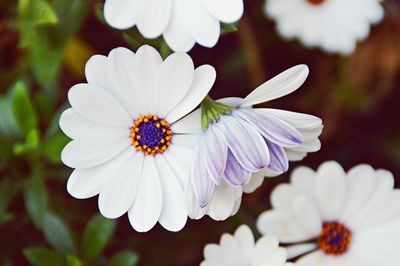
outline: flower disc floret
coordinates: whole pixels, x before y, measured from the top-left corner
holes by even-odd
[[[173,134],[170,128],[170,124],[163,119],[161,119],[156,115],[150,114],[146,116],[143,115],[134,121],[134,125],[131,129],[131,136],[132,144],[138,151],[142,151],[145,155],[149,155],[154,156],[161,153],[165,152],[171,144]]]
[[[320,236],[318,242],[319,249],[323,251],[326,254],[336,256],[342,255],[347,252],[350,246],[352,238],[352,234],[350,230],[344,225],[338,222],[325,222],[323,225],[322,231]]]

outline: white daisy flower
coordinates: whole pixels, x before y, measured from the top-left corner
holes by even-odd
[[[214,47],[218,41],[221,31],[220,23],[233,23],[239,20],[242,16],[244,7],[243,0],[106,0],[104,10],[105,20],[113,27],[119,29],[126,29],[136,26],[142,35],[149,39],[154,39],[162,35],[171,49],[175,51],[182,51],[187,52],[197,43],[206,47]]]
[[[345,54],[351,54],[356,47],[357,41],[365,39],[369,36],[371,24],[375,24],[381,21],[384,15],[384,11],[380,0],[354,0],[350,1],[346,0],[266,0],[265,9],[265,13],[270,17],[276,20],[278,32],[285,38],[299,38],[302,43],[309,47],[320,47],[327,52]]]
[[[310,152],[315,152],[320,149],[321,144],[318,138],[323,128],[321,119],[310,115],[268,108],[253,108],[252,106],[284,96],[296,90],[302,85],[309,73],[308,67],[304,65],[298,65],[282,73],[259,87],[244,99],[238,98],[227,98],[215,102],[208,98],[204,100],[201,106],[203,130],[196,153],[192,171],[193,190],[198,200],[197,206],[192,206],[190,217],[199,218],[208,211],[206,207],[210,203],[208,208],[215,209],[211,206],[220,206],[219,211],[214,216],[218,215],[217,221],[225,219],[234,212],[239,202],[243,189],[249,192],[254,191],[262,182],[264,176],[277,175],[287,171],[289,166],[288,161],[301,160]],[[200,111],[196,112],[193,116],[200,116]],[[203,213],[199,212],[203,207]]]
[[[250,229],[247,225],[242,225],[236,230],[235,235],[225,234],[221,237],[219,245],[215,244],[209,244],[204,247],[204,260],[199,266],[293,266],[294,264],[286,262],[287,256],[287,251],[283,248],[279,247],[279,242],[277,238],[265,236],[261,238],[255,243],[254,237]]]
[[[65,110],[60,119],[60,127],[72,140],[62,151],[62,161],[68,166],[75,169],[69,179],[67,187],[69,193],[79,199],[89,198],[99,194],[98,202],[100,211],[106,218],[117,218],[128,212],[130,223],[135,230],[142,232],[150,230],[158,221],[166,230],[177,231],[183,228],[187,219],[187,211],[184,195],[184,188],[188,182],[193,158],[193,148],[196,144],[198,137],[193,133],[197,131],[199,121],[184,117],[202,101],[214,83],[216,75],[214,68],[206,64],[195,69],[192,60],[187,54],[181,53],[171,54],[164,62],[156,50],[148,46],[142,46],[136,54],[125,48],[118,48],[111,51],[108,57],[96,55],[89,60],[86,66],[87,83],[73,86],[68,93],[68,98],[72,108]]]
[[[299,266],[368,266],[398,266],[400,259],[400,191],[394,188],[394,177],[390,172],[383,170],[374,170],[370,165],[360,165],[353,168],[346,174],[342,167],[337,162],[326,162],[320,166],[316,172],[306,167],[301,167],[295,170],[291,177],[291,183],[279,185],[271,195],[271,203],[274,209],[264,212],[259,218],[257,224],[258,229],[264,234],[277,236],[282,243],[288,244],[289,258],[300,257],[295,264]]]

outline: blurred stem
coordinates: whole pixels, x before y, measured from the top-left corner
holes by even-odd
[[[250,21],[246,15],[241,20],[239,24],[239,30],[237,31],[239,38],[240,44],[242,48],[242,54],[245,60],[247,67],[248,72],[251,79],[251,86],[256,87],[263,83],[265,78],[264,67],[262,61],[262,57],[260,49],[257,43],[256,35]]]
[[[163,39],[165,38],[161,38],[160,45],[160,49],[159,47],[160,53],[160,54],[164,60],[170,55],[174,52],[169,48],[169,47],[165,40]]]

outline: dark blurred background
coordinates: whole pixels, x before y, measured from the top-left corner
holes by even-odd
[[[274,179],[269,179],[253,194],[244,196],[239,214],[223,222],[216,222],[208,218],[189,222],[181,233],[169,233],[158,225],[150,233],[140,234],[131,229],[126,216],[112,222],[98,216],[97,198],[86,200],[76,200],[66,193],[66,183],[70,170],[62,165],[59,158],[60,150],[69,141],[58,128],[59,113],[66,107],[67,91],[72,85],[84,81],[84,64],[92,54],[106,54],[115,47],[122,46],[134,49],[140,44],[148,43],[158,48],[161,40],[143,40],[135,29],[123,32],[112,29],[101,20],[102,1],[60,0],[0,0],[0,259],[0,265],[129,265],[198,265],[203,257],[202,251],[205,244],[218,242],[223,232],[232,232],[241,224],[245,223],[254,228],[256,217],[269,206],[269,194],[276,184],[287,181],[289,173]],[[245,96],[256,87],[286,69],[297,64],[306,63],[312,72],[305,84],[298,91],[263,106],[308,113],[321,117],[324,121],[325,128],[321,137],[322,150],[310,155],[300,163],[291,163],[291,169],[299,165],[306,165],[316,169],[323,161],[336,160],[347,169],[357,164],[366,163],[376,168],[389,169],[396,177],[399,187],[400,179],[400,1],[384,0],[385,20],[373,28],[368,39],[359,44],[353,55],[346,57],[327,54],[318,49],[307,49],[295,40],[287,42],[278,36],[273,22],[263,15],[264,0],[245,1],[245,14],[237,26],[237,31],[224,34],[215,48],[209,49],[196,46],[190,53],[196,65],[211,64],[217,69],[218,77],[210,97]]]

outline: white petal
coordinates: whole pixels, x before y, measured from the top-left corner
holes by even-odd
[[[283,211],[266,211],[260,215],[257,221],[257,227],[260,232],[265,235],[275,236],[279,238],[280,242],[285,243],[295,243],[305,241],[311,239],[315,237],[315,235],[311,234],[302,227],[300,223],[296,220],[294,216],[287,212]]]
[[[140,11],[137,15],[137,26],[142,35],[148,39],[152,39],[157,37],[161,35],[164,31],[169,23],[171,17],[173,0],[165,0],[161,1],[157,0],[146,0],[141,2],[138,6]]]
[[[346,208],[342,215],[342,219],[346,221],[346,219],[357,213],[373,195],[373,193],[376,187],[376,181],[375,170],[371,166],[367,165],[360,165],[351,169],[348,173],[349,193],[349,198],[346,205]]]
[[[134,149],[126,148],[121,154],[117,156],[113,159],[103,164],[96,167],[85,169],[75,169],[71,175],[68,180],[67,187],[68,192],[74,197],[80,199],[84,199],[92,197],[100,193],[101,188],[104,183],[108,180],[108,178],[112,177],[119,168],[135,155]]]
[[[157,156],[155,159],[160,178],[163,191],[163,205],[161,213],[159,220],[160,224],[167,230],[176,232],[181,230],[186,223],[187,219],[187,211],[185,203],[185,199],[183,187],[180,185],[179,180],[168,164],[164,156]]]
[[[201,109],[198,109],[193,112],[185,117],[174,123],[173,123],[171,128],[174,133],[191,134],[199,134],[202,132],[201,119]]]
[[[296,261],[296,265],[299,266],[333,266],[337,264],[332,264],[329,258],[330,258],[330,256],[326,256],[323,252],[319,251],[315,251],[315,252],[309,254],[302,257],[298,260]]]
[[[258,171],[268,166],[270,158],[269,157],[268,148],[263,138],[255,129],[245,122],[229,116],[224,116],[219,123],[224,131],[224,134],[227,140],[229,149],[244,169],[254,172]]]
[[[75,111],[79,113],[82,116],[91,121],[99,123],[99,124],[117,127],[124,127],[129,128],[132,123],[131,117],[129,115],[112,95],[106,91],[93,85],[85,84],[77,84],[69,90],[68,97],[70,103]]]
[[[253,192],[262,185],[263,182],[265,177],[264,172],[263,170],[257,173],[253,173],[249,183],[243,186],[242,187],[244,193],[251,193]]]
[[[142,175],[142,169],[144,157],[143,153],[137,152],[125,161],[102,186],[98,201],[99,209],[103,216],[112,219],[117,218],[125,214],[132,205],[136,197]]]
[[[140,0],[106,0],[104,7],[104,15],[107,22],[109,24],[113,27],[119,29],[126,29],[131,27],[135,25],[137,17],[137,11]]]
[[[211,47],[215,46],[219,38],[220,34],[220,24],[218,20],[214,17],[210,15],[198,0],[177,0],[176,4],[180,4],[183,9],[182,15],[184,16],[185,24],[190,32],[193,38],[201,45],[207,47]]]
[[[208,209],[208,213],[212,219],[219,221],[223,221],[230,217],[233,210],[235,206],[235,189],[230,187],[226,182],[221,182],[221,184],[215,187],[213,195],[209,203]]]
[[[173,4],[172,15],[169,24],[164,32],[163,36],[168,45],[173,51],[182,52],[187,52],[192,49],[195,44],[195,41],[191,35],[183,18],[185,16],[180,12],[184,12],[182,8],[177,4]]]
[[[318,127],[322,125],[322,120],[318,117],[306,114],[294,112],[283,110],[267,108],[264,108],[260,110],[262,110],[283,120],[290,124],[294,127],[299,130],[309,129],[313,129]]]
[[[191,178],[195,194],[199,202],[200,207],[204,208],[208,204],[212,197],[214,192],[215,184],[212,177],[208,171],[205,166],[205,146],[204,137],[200,138],[199,145],[196,149],[192,168],[191,169]]]
[[[185,96],[191,87],[194,76],[194,67],[192,59],[186,53],[174,53],[165,60],[161,66],[159,74],[156,80],[156,92],[157,98],[163,100],[159,102],[157,108],[159,117],[165,117]]]
[[[128,212],[130,222],[132,226],[136,231],[141,232],[146,232],[153,228],[157,222],[160,216],[162,208],[163,202],[162,204],[163,193],[158,172],[155,163],[154,158],[146,155],[144,163],[142,174],[141,181],[136,199],[133,205]]]
[[[331,161],[323,164],[318,168],[316,181],[317,186],[318,204],[320,205],[323,219],[337,219],[344,210],[344,205],[347,200],[348,194],[347,189],[347,185],[346,174],[341,166],[335,162]]]
[[[264,265],[279,266],[283,265],[286,261],[287,256],[285,248],[278,248],[279,241],[274,237],[265,236],[258,240],[256,245],[255,256],[252,262],[251,266],[262,266]]]
[[[112,83],[111,85],[107,67],[107,62],[108,60],[106,56],[98,55],[93,55],[87,62],[85,66],[85,74],[87,82],[87,83],[95,85],[102,88],[106,90],[109,90],[113,88]]]
[[[297,167],[292,173],[290,178],[291,180],[292,185],[294,186],[296,190],[302,193],[308,197],[309,198],[315,201],[317,200],[316,191],[316,174],[312,169],[307,167],[301,166],[302,167]]]
[[[200,135],[194,134],[174,134],[171,142],[176,144],[180,146],[182,146],[186,148],[193,149],[198,145],[198,140],[199,142]]]
[[[301,224],[303,228],[313,235],[318,235],[322,230],[322,221],[316,206],[314,206],[313,202],[301,194],[294,199],[294,211],[296,216],[298,220]]]
[[[163,61],[160,55],[157,50],[150,46],[144,45],[139,48],[136,53],[135,58],[132,64],[130,71],[126,73],[125,77],[133,90],[135,97],[133,100],[134,104],[138,106],[137,109],[141,111],[141,114],[145,114],[157,112],[155,108],[158,102],[155,100],[162,98],[158,98],[155,92],[155,81],[158,74]]]
[[[217,261],[220,259],[221,255],[221,248],[219,245],[215,244],[207,244],[204,249],[204,258],[207,260],[213,261]]]
[[[108,90],[118,101],[130,115],[131,119],[136,119],[139,115],[143,108],[142,104],[143,100],[137,96],[141,94],[137,90],[133,81],[135,73],[135,64],[137,64],[138,57],[130,50],[125,48],[120,47],[112,50],[108,56],[107,67],[109,82],[111,86]],[[149,61],[147,65],[151,65]]]
[[[170,111],[165,119],[171,123],[173,123],[187,114],[194,110],[203,100],[207,95],[214,83],[216,78],[216,74],[215,70],[212,66],[208,65],[204,65],[197,68],[194,72],[194,78],[191,86],[189,90],[182,100],[174,109]]]
[[[221,21],[227,23],[232,23],[238,21],[241,17],[243,13],[244,9],[243,0],[201,0],[206,9],[214,16]]]
[[[204,157],[199,159],[204,160],[204,164],[209,174],[215,183],[219,185],[222,179],[224,172],[226,168],[228,155],[228,145],[226,139],[219,128],[217,123],[217,125],[210,126],[204,135],[204,143],[203,141],[204,149]]]
[[[287,247],[288,257],[289,260],[297,257],[304,254],[309,253],[309,252],[317,249],[317,244],[315,243],[308,243],[304,244],[292,245]]]
[[[65,134],[69,137],[73,139],[79,139],[102,138],[117,138],[115,139],[124,138],[129,138],[130,131],[126,128],[115,127],[105,126],[88,120],[84,118],[71,108],[69,108],[63,112],[60,118],[60,127]]]
[[[205,215],[208,208],[207,207],[203,208],[201,208],[198,200],[195,194],[193,187],[192,182],[187,182],[186,186],[185,187],[185,197],[187,202],[187,206],[188,214],[190,218],[196,220],[200,219]]]
[[[271,204],[274,209],[285,211],[291,211],[293,210],[293,206],[294,200],[299,194],[299,193],[292,185],[288,184],[281,184],[274,189],[271,194]]]
[[[74,140],[67,144],[64,148],[61,154],[61,158],[64,164],[72,168],[79,168],[77,169],[90,168],[99,165],[108,161],[114,157],[118,154],[123,150],[131,145],[129,137],[122,139],[96,139]]]
[[[291,93],[299,88],[303,84],[307,77],[309,73],[309,68],[305,65],[298,65],[287,70],[270,80],[265,83],[256,89],[251,93],[241,102],[240,106],[244,107],[262,103],[284,96]]]
[[[250,228],[246,225],[241,225],[235,232],[234,237],[239,246],[239,247],[242,252],[242,260],[247,262],[251,261],[253,254],[253,250],[255,246],[253,233],[251,232]]]

